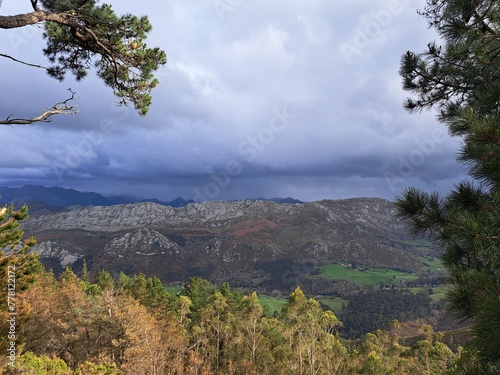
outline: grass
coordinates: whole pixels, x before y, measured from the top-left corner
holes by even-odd
[[[286,298],[278,298],[265,295],[259,295],[258,297],[260,302],[263,306],[266,311],[271,315],[275,312],[280,312],[283,306],[287,303],[288,299]]]
[[[449,286],[444,285],[442,286],[437,286],[432,288],[433,293],[429,295],[433,301],[441,301],[445,299],[447,291],[448,291],[449,287]]]
[[[430,273],[436,275],[444,275],[447,273],[444,269],[443,263],[439,257],[435,257],[423,256],[418,258],[422,263],[423,264],[422,269],[421,267],[422,272],[427,273],[430,269]]]
[[[332,298],[325,297],[324,297],[317,298],[318,301],[326,305],[336,314],[337,314],[341,311],[342,307],[343,304],[347,304],[349,302],[348,301],[339,297],[330,297]]]
[[[343,265],[337,264],[333,264],[320,267],[320,274],[314,277],[323,277],[331,279],[340,279],[351,280],[355,283],[362,286],[386,284],[399,284],[401,280],[412,280],[417,279],[417,276],[404,272],[387,269],[372,268],[364,270],[353,269]]]
[[[284,305],[288,302],[288,298],[278,298],[265,295],[259,295],[258,298],[268,314],[271,315],[275,312],[280,312]],[[339,313],[342,307],[342,304],[347,304],[348,301],[339,297],[334,297],[322,296],[316,299],[320,302],[328,306],[337,314]]]
[[[176,294],[182,290],[183,288],[183,286],[166,286],[165,288],[168,292]]]
[[[429,296],[432,300],[436,302],[438,301],[442,301],[445,299],[447,290],[448,290],[448,286],[444,285],[438,285],[440,286],[432,287],[432,292]],[[408,289],[415,294],[420,293],[424,291],[424,287],[413,287]]]

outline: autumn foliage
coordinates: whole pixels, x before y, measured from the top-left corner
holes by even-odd
[[[178,294],[168,292],[157,278],[149,278],[142,274],[131,277],[121,274],[114,278],[103,270],[91,281],[85,269],[79,277],[69,268],[57,278],[51,273],[36,267],[31,271],[34,282],[19,294],[25,317],[19,324],[17,341],[19,345],[15,367],[7,366],[6,358],[1,360],[7,374],[201,374],[441,374],[459,357],[440,341],[440,336],[427,329],[425,339],[410,347],[400,346],[396,328],[388,332],[377,331],[356,342],[348,342],[338,337],[337,330],[342,324],[332,311],[323,311],[316,299],[306,297],[299,286],[290,294],[288,302],[278,316],[271,317],[266,313],[255,292],[248,295],[232,289],[227,283],[219,287],[201,278],[192,278]]]

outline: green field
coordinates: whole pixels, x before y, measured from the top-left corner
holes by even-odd
[[[446,294],[449,288],[449,286],[438,286],[432,288],[433,293],[430,296],[433,301],[444,300],[446,296]]]
[[[349,302],[348,301],[339,297],[330,297],[332,298],[326,297],[317,298],[318,301],[328,306],[336,314],[337,314],[341,311],[342,307],[343,304],[347,304]]]
[[[166,286],[165,288],[168,292],[176,294],[182,290],[183,288],[183,286]]]
[[[441,286],[432,287],[432,293],[428,296],[434,301],[442,301],[446,298],[446,293],[449,287],[445,285],[439,285]],[[415,294],[418,293],[424,292],[424,287],[412,287],[414,288],[410,288],[410,291]]]
[[[284,305],[288,302],[288,298],[278,298],[265,295],[259,295],[258,297],[261,303],[265,309],[268,315],[271,315],[275,312],[280,312]],[[342,304],[347,304],[348,301],[338,297],[321,296],[320,298],[315,298],[320,302],[326,305],[330,308],[337,314],[342,310]]]
[[[423,265],[421,269],[423,273],[430,273],[436,275],[446,275],[446,270],[445,272],[444,267],[441,260],[437,257],[421,256],[423,257],[419,257],[419,259],[422,263]]]
[[[331,264],[319,267],[319,273],[309,276],[312,278],[324,277],[332,280],[349,280],[361,287],[371,286],[377,288],[382,285],[401,287],[403,281],[416,280],[420,276],[438,276],[446,274],[439,258],[423,255],[418,257],[423,265],[417,275],[395,270],[382,268],[370,268],[361,266],[357,268],[353,268],[342,264]],[[280,298],[259,294],[258,297],[268,316],[270,316],[277,312],[279,313],[288,300],[286,297]],[[337,314],[341,311],[342,305],[347,303],[348,301],[339,297],[324,295],[315,297],[318,301],[326,305]],[[433,293],[429,295],[433,301],[443,301],[446,291],[446,286],[439,285],[433,288]],[[182,290],[183,286],[169,286],[165,288],[169,291],[176,294]],[[409,289],[414,293],[418,293],[423,291],[423,287],[413,287]],[[253,281],[257,284],[264,279],[256,279]]]
[[[371,269],[361,270],[350,268],[344,265],[336,264],[329,265],[320,267],[320,274],[313,277],[323,277],[331,279],[340,279],[351,280],[360,286],[387,284],[399,284],[401,280],[414,280],[419,277],[404,272],[387,269],[369,268]]]
[[[259,295],[258,297],[260,302],[268,313],[270,315],[271,315],[275,312],[280,312],[283,306],[287,303],[288,299],[286,298],[278,298],[265,295]]]

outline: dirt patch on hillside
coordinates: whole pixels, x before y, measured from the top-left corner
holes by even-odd
[[[262,232],[271,231],[275,230],[278,226],[276,223],[266,218],[262,218],[256,221],[249,221],[237,224],[238,225],[233,226],[228,229],[229,235],[230,235],[236,238],[240,238],[250,233]]]

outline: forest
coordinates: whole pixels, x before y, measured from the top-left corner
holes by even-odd
[[[430,305],[431,300],[427,294],[422,293],[414,294],[406,290],[401,290],[389,289],[366,293],[359,294],[349,297],[347,305],[343,306],[341,313],[339,314],[344,326],[343,332],[346,337],[351,338],[358,338],[367,333],[380,329],[389,329],[392,321],[396,320],[401,321],[406,321],[424,317],[429,315]]]
[[[103,269],[91,280],[85,268],[79,276],[68,268],[57,278],[40,264],[35,254],[20,254],[8,257],[2,254],[2,270],[15,269],[15,331],[8,325],[9,307],[2,303],[1,333],[3,338],[15,332],[12,342],[1,341],[1,352],[15,351],[14,366],[8,356],[1,359],[6,374],[254,374],[433,374],[444,374],[462,365],[461,349],[454,353],[442,341],[443,334],[433,332],[430,326],[422,326],[422,338],[410,347],[399,344],[399,322],[391,321],[387,331],[378,330],[354,341],[341,338],[339,332],[343,324],[331,310],[324,311],[316,299],[308,298],[298,286],[290,295],[280,314],[268,316],[255,293],[245,294],[225,284],[219,287],[200,277],[191,278],[180,293],[168,292],[157,277],[149,278],[142,274],[131,277],[122,273],[116,279]],[[8,292],[4,289],[1,297],[6,300]]]

